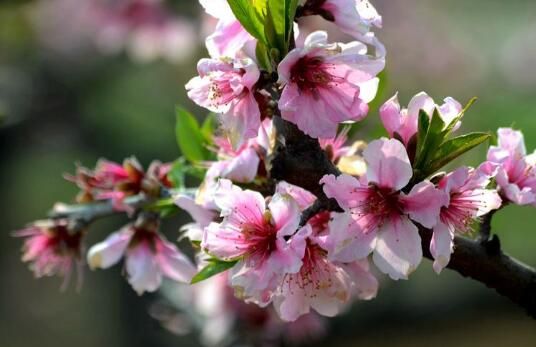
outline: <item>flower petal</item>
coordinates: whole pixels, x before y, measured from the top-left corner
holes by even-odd
[[[403,144],[397,140],[393,139],[383,139],[372,141],[364,151],[364,157],[368,165],[367,170],[367,177],[370,182],[374,182],[380,187],[395,190],[400,190],[408,184],[412,176],[413,172],[410,161],[405,148]]]
[[[382,226],[379,232],[373,256],[373,260],[377,267],[383,272],[389,275],[393,280],[406,279],[417,267],[420,263],[422,259],[421,239],[419,235],[417,227],[406,217],[401,217],[397,218],[393,218]]]
[[[451,255],[453,251],[454,246],[453,241],[454,236],[452,228],[447,225],[440,222],[434,227],[432,239],[430,245],[430,251],[434,259],[433,267],[434,271],[438,274],[446,267],[450,260]]]
[[[110,267],[117,263],[123,256],[132,237],[132,232],[129,227],[117,232],[113,233],[107,237],[104,241],[96,244],[89,249],[87,256],[87,261],[90,268],[93,269],[100,268],[105,269]]]
[[[160,286],[162,278],[160,270],[153,253],[148,244],[144,243],[141,243],[135,247],[128,250],[126,256],[126,269],[128,276],[128,281],[136,292],[140,295],[145,291],[150,292],[157,290]]]
[[[432,228],[438,221],[441,210],[442,207],[448,205],[448,197],[446,193],[438,189],[429,181],[423,181],[413,187],[409,194],[401,193],[400,200],[403,206],[403,211],[408,214],[409,214],[410,218],[427,228]]]

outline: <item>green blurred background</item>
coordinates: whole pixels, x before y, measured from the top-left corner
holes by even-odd
[[[63,172],[72,172],[77,160],[91,167],[100,156],[119,161],[133,154],[146,166],[151,159],[172,160],[179,155],[174,136],[174,105],[180,103],[203,115],[185,97],[184,84],[195,72],[196,61],[205,54],[201,41],[191,57],[177,64],[160,61],[144,64],[132,63],[126,55],[103,56],[92,50],[70,55],[57,52],[42,44],[28,14],[35,5],[32,1],[1,1],[0,6],[0,224],[0,346],[12,347],[27,346],[198,346],[195,336],[176,337],[164,329],[146,313],[157,295],[137,296],[121,276],[121,267],[117,266],[110,271],[86,272],[82,292],[72,289],[60,294],[60,280],[55,278],[36,281],[20,259],[20,241],[10,236],[11,231],[43,217],[54,201],[71,201],[77,189],[60,177]],[[499,126],[514,126],[524,130],[528,150],[536,148],[536,2],[532,0],[406,0],[402,1],[376,0],[374,4],[384,17],[384,29],[378,33],[388,49],[388,85],[382,101],[397,91],[404,106],[417,91],[425,90],[438,101],[449,95],[464,103],[475,95],[480,99],[465,117],[464,130],[494,131]],[[359,304],[349,313],[332,320],[331,335],[319,346],[536,346],[536,323],[506,299],[481,285],[448,270],[436,277],[429,262],[425,261],[409,281],[384,281],[377,300]],[[493,226],[507,252],[532,265],[536,265],[536,211],[530,208],[508,207],[496,216]],[[102,239],[123,221],[113,220],[96,224],[89,235],[89,244]],[[196,1],[188,0],[177,6],[200,29],[201,10]],[[359,135],[367,140],[379,133],[377,110],[373,109]],[[475,165],[485,158],[486,147],[482,146],[463,159]],[[168,228],[170,238],[175,238],[177,228],[174,224]],[[65,25],[64,31],[75,29]]]

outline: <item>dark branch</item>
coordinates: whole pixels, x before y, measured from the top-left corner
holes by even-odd
[[[484,284],[488,287],[494,289],[500,294],[505,296],[525,309],[531,317],[536,318],[536,270],[503,253],[500,249],[496,253],[496,249],[490,252],[489,248],[476,241],[461,237],[455,237],[455,251],[447,267],[461,274],[462,276],[471,278]],[[422,245],[424,254],[428,259],[432,259],[429,249],[431,237],[431,231],[421,228],[420,233],[422,240]]]
[[[475,241],[460,237],[455,238],[455,251],[449,264],[448,268],[468,277],[483,283],[488,287],[507,297],[527,310],[532,317],[536,318],[536,270],[504,254],[500,249],[500,244],[497,237],[490,238],[491,215],[484,218],[481,238],[485,242]],[[340,210],[337,204],[327,198],[318,182],[326,174],[341,174],[321,149],[317,141],[304,134],[293,125],[276,116],[274,120],[277,135],[275,151],[271,159],[271,173],[273,178],[294,184],[310,191],[318,197],[318,202],[302,214],[302,225],[315,214],[322,210]],[[429,249],[431,234],[430,230],[422,229],[420,232],[422,240],[422,246],[425,257],[432,259]]]

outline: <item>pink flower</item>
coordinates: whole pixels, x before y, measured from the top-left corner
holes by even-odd
[[[471,224],[478,218],[501,206],[501,199],[495,190],[486,189],[490,182],[490,176],[486,175],[479,171],[466,167],[462,167],[442,178],[437,187],[447,194],[449,200],[448,204],[442,207],[439,222],[433,229],[433,235],[430,247],[431,253],[435,260],[433,266],[434,270],[439,273],[447,266],[454,247],[453,240],[456,232],[463,233],[471,230]]]
[[[231,269],[231,283],[237,295],[243,299],[265,305],[271,301],[272,292],[277,284],[277,279],[285,273],[293,273],[299,270],[305,246],[305,239],[299,235],[292,236],[297,230],[300,219],[300,210],[294,200],[288,195],[275,194],[267,206],[264,199],[260,193],[248,190],[243,190],[225,180],[220,180],[224,187],[216,192],[215,202],[221,210],[222,222],[210,224],[205,230],[201,247],[209,254],[223,260],[238,260],[237,264]]]
[[[203,235],[203,231],[209,224],[215,220],[217,216],[217,212],[201,205],[196,202],[194,198],[184,194],[180,194],[175,197],[175,204],[180,208],[188,212],[195,222],[181,226],[181,231],[185,231],[185,235],[190,241],[201,242]]]
[[[516,131],[510,128],[500,128],[498,131],[498,146],[491,146],[488,152],[487,158],[488,162],[484,163],[481,168],[485,173],[494,175],[500,189],[500,193],[503,199],[519,205],[526,205],[531,204],[536,206],[536,150],[532,155],[527,155],[523,135],[520,131]]]
[[[260,71],[251,59],[234,60],[220,59],[201,59],[198,64],[199,76],[190,80],[186,85],[190,99],[213,112],[222,114],[223,127],[234,148],[238,148],[247,139],[256,137],[261,123],[259,108],[254,96],[254,87],[260,76]]]
[[[328,0],[323,2],[321,9],[328,12],[332,16],[335,23],[341,30],[357,39],[359,39],[365,34],[369,32],[372,26],[380,28],[382,27],[382,18],[368,0]]]
[[[320,182],[324,184],[324,190],[328,197],[335,198],[345,212],[334,216],[330,226],[330,238],[332,244],[329,251],[331,259],[345,262],[363,258],[372,252],[374,262],[380,270],[394,279],[407,279],[408,275],[416,269],[422,258],[421,240],[417,227],[412,220],[430,229],[437,223],[441,207],[446,204],[446,197],[444,193],[436,189],[430,181],[424,181],[414,186],[408,194],[400,192],[409,182],[412,176],[412,168],[404,146],[397,140],[380,139],[372,142],[364,152],[364,157],[368,165],[366,175],[359,180],[346,174],[340,176],[326,175]]]
[[[104,241],[91,247],[87,256],[89,266],[93,269],[99,268],[106,269],[116,264],[124,256],[126,260],[126,271],[129,283],[140,296],[144,291],[153,292],[160,287],[163,276],[176,281],[189,283],[196,272],[196,268],[188,258],[178,250],[176,246],[166,240],[163,235],[157,232],[156,226],[138,227],[128,224],[119,231],[112,234]]]
[[[309,313],[311,308],[322,315],[331,317],[341,312],[347,305],[353,294],[362,299],[371,299],[376,296],[378,285],[376,278],[368,271],[368,263],[366,259],[346,264],[331,261],[325,248],[325,237],[328,230],[329,212],[322,212],[312,218],[306,226],[297,233],[307,237],[306,247],[299,272],[287,274],[284,278],[274,298],[274,306],[281,319],[288,321],[294,321],[303,315]]]
[[[36,278],[58,275],[65,278],[62,289],[66,288],[70,278],[71,273],[75,264],[78,264],[78,286],[81,286],[81,264],[82,242],[83,232],[70,232],[68,228],[68,221],[64,220],[53,221],[48,220],[35,223],[25,229],[15,232],[14,236],[26,238],[23,248],[23,254],[22,261],[31,263],[30,268],[33,271]]]
[[[357,121],[363,119],[368,111],[368,103],[375,97],[378,83],[376,76],[384,67],[385,62],[383,58],[372,58],[366,54],[367,48],[363,43],[353,42],[349,44],[327,44],[327,33],[319,31],[313,33],[308,36],[303,47],[292,50],[283,60],[278,67],[279,81],[284,87],[279,103],[279,108],[283,118],[297,125],[300,130],[313,137],[328,138],[336,137],[338,123],[346,121]]]
[[[441,118],[448,126],[461,111],[462,107],[460,103],[450,97],[445,98],[443,105],[436,105],[433,99],[424,92],[420,92],[411,99],[407,109],[401,109],[398,99],[397,93],[380,108],[380,116],[384,126],[391,137],[399,138],[407,148],[411,141],[417,141],[414,137],[417,133],[418,129],[419,110],[423,110],[431,117],[435,108],[438,108]],[[462,124],[458,123],[455,128],[456,129]]]
[[[223,177],[236,183],[251,183],[257,178],[261,179],[266,178],[265,162],[273,146],[272,139],[274,135],[271,120],[265,119],[258,130],[258,137],[248,140],[235,150],[227,138],[219,137],[214,137],[215,152],[217,152],[218,161],[210,163],[210,165],[203,181],[196,194],[196,202],[206,208],[216,210],[217,208],[214,202],[214,193],[218,186],[218,180]]]

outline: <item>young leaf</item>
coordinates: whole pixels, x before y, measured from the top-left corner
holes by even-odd
[[[269,55],[267,46],[261,42],[259,41],[256,46],[256,52],[255,52],[258,63],[259,61],[259,66],[263,69],[269,72],[273,72],[273,68],[271,60]]]
[[[453,138],[443,143],[436,152],[434,158],[431,162],[429,170],[429,174],[435,172],[455,159],[470,150],[489,139],[490,135],[486,133],[475,132]]]
[[[206,118],[203,123],[200,130],[203,137],[206,143],[211,144],[212,144],[213,140],[214,130],[216,129],[218,122],[217,117],[214,113],[210,113]]]
[[[417,169],[421,170],[428,165],[430,154],[435,152],[439,146],[445,139],[444,135],[442,132],[446,125],[440,117],[439,112],[436,107],[429,123],[424,118],[429,116],[422,110],[420,110],[419,117],[419,138],[421,135],[421,126],[427,129],[423,139],[418,144],[418,150],[416,166]]]
[[[227,270],[233,267],[238,261],[227,262],[215,259],[211,259],[207,265],[193,277],[190,284],[195,284],[211,277]]]
[[[177,142],[183,155],[191,162],[197,162],[205,160],[207,156],[207,151],[204,145],[203,136],[200,130],[198,122],[193,115],[184,109],[177,106],[176,111],[177,122],[176,123],[176,134]]]

